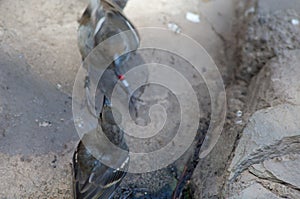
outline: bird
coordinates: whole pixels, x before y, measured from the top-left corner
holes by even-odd
[[[128,1],[129,0],[113,0],[113,2],[117,4],[119,7],[120,5],[121,10],[122,8],[123,10],[126,5]]]
[[[135,50],[139,47],[140,41],[139,34],[137,30],[127,17],[124,15],[120,6],[112,1],[106,0],[91,0],[88,6],[85,10],[82,16],[78,21],[79,22],[78,33],[78,45],[83,61],[93,49],[102,42],[113,36],[116,36],[105,43],[105,50],[107,51],[107,55],[112,56],[114,60],[119,59],[123,62],[129,59],[130,53],[126,55],[121,56],[129,50]],[[116,2],[125,2],[120,0]],[[107,67],[105,66],[97,66],[100,67]]]
[[[129,150],[124,138],[124,132],[119,127],[121,120],[121,114],[114,108],[112,106],[108,98],[104,96],[104,102],[102,111],[99,118],[99,126],[94,130],[84,135],[79,143],[73,156],[73,190],[75,199],[111,199],[114,195],[115,191],[125,176],[127,172],[129,164]],[[120,153],[112,152],[111,144],[122,149]],[[112,165],[106,165],[107,161],[114,166],[110,167]],[[99,128],[102,128],[103,134],[100,133]]]
[[[89,4],[85,10],[82,16],[79,20],[78,37],[78,45],[82,58],[83,62],[89,54],[95,47],[101,43],[104,45],[105,51],[103,58],[110,57],[114,59],[112,64],[115,75],[121,84],[128,96],[132,96],[132,90],[122,70],[122,67],[129,58],[131,54],[126,52],[138,49],[140,42],[140,37],[138,32],[134,26],[127,17],[123,14],[122,10],[127,2],[126,0],[116,0],[112,1],[106,0],[90,0]],[[87,82],[93,84],[93,88],[97,87],[98,81],[97,71],[101,71],[106,70],[107,66],[99,64],[89,64],[87,69],[88,71],[88,77],[86,77]],[[90,94],[90,87],[87,83],[85,87],[88,104],[94,104]],[[108,95],[108,91],[102,88],[101,93]],[[107,39],[113,36],[115,38],[107,40]],[[93,107],[88,109],[93,110]]]
[[[126,34],[127,38],[121,38],[125,40],[114,42],[115,45],[109,46],[113,53],[117,53],[121,55],[123,51],[131,47],[131,49],[135,49],[139,47],[140,40],[138,32],[134,25],[131,22],[124,14],[121,7],[113,1],[107,0],[90,0],[89,4],[78,21],[79,25],[78,30],[78,46],[83,59],[86,58],[89,52],[100,43],[112,36],[120,33],[126,31],[131,34]],[[122,5],[121,0],[115,1]]]

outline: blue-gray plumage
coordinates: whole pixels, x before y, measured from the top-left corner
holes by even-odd
[[[88,72],[88,79],[91,85],[85,86],[86,94],[90,110],[93,114],[94,107],[90,89],[98,86],[99,71],[106,70],[108,66],[106,64],[102,64],[102,60],[105,60],[109,57],[113,57],[115,61],[113,63],[113,69],[123,86],[123,87],[129,96],[133,93],[130,87],[122,72],[122,67],[129,58],[131,53],[126,54],[125,52],[137,49],[140,42],[139,34],[133,25],[126,17],[121,10],[125,5],[127,1],[125,0],[90,0],[89,4],[79,21],[78,36],[78,45],[83,61],[87,57],[92,50],[100,43],[105,50],[101,52],[101,56],[97,57],[97,62],[90,63],[86,65]],[[108,94],[111,92],[105,87],[101,87],[101,94]],[[104,79],[113,80],[114,77],[110,76]],[[112,36],[116,36],[112,39],[106,40]]]
[[[124,177],[125,177],[129,162],[128,147],[124,139],[124,133],[118,126],[121,120],[121,115],[118,111],[111,107],[109,100],[105,96],[104,103],[99,120],[100,126],[96,129],[84,135],[82,139],[79,143],[73,157],[73,173],[74,199],[107,199],[111,198]],[[123,149],[122,153],[114,153],[110,144]],[[100,133],[99,128],[102,128],[103,134]],[[114,164],[109,166],[105,165],[104,163]]]
[[[78,39],[78,44],[81,55],[83,60],[85,59],[92,49],[105,40],[124,31],[129,31],[124,35],[120,35],[120,40],[116,39],[110,43],[107,49],[111,54],[109,55],[113,56],[116,54],[121,55],[129,49],[133,50],[138,48],[140,40],[139,36],[137,31],[133,25],[126,17],[123,13],[122,10],[126,3],[126,1],[116,0],[112,1],[108,0],[91,0],[88,6],[79,20]],[[125,58],[129,58],[126,55]]]

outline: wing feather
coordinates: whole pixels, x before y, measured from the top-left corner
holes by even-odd
[[[108,198],[112,196],[115,190],[119,185],[123,178],[125,177],[126,173],[124,170],[128,169],[128,162],[126,158],[125,160],[126,165],[122,170],[117,170],[109,167],[103,164],[98,160],[91,155],[87,153],[88,152],[84,145],[80,142],[74,154],[73,159],[73,168],[74,172],[73,176],[74,180],[74,192],[75,198],[85,199],[96,198]],[[94,162],[93,165],[81,165],[79,159],[84,159],[89,158],[90,160],[84,162],[89,163]],[[81,151],[86,149],[86,153]],[[83,155],[83,157],[80,156]]]

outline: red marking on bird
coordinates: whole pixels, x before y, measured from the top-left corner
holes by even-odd
[[[125,76],[124,75],[119,75],[118,77],[120,81],[121,79],[121,81],[125,79]]]

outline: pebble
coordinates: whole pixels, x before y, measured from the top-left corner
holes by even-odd
[[[241,119],[239,119],[235,121],[235,124],[240,125],[244,124],[243,123],[243,120]]]
[[[255,8],[253,7],[251,7],[245,11],[245,15],[246,17],[250,14],[255,13]]]
[[[42,121],[44,122],[39,122],[39,127],[51,127],[52,126],[51,122],[47,121]]]
[[[186,14],[186,18],[187,20],[192,22],[195,23],[199,23],[200,21],[200,16],[197,14],[191,12],[187,12]]]
[[[299,20],[297,19],[292,19],[291,22],[293,25],[299,25]]]
[[[181,28],[175,23],[172,22],[168,23],[168,29],[176,33],[177,34],[181,33]]]
[[[243,112],[239,110],[238,112],[237,110],[236,116],[238,117],[242,117],[243,113]]]

